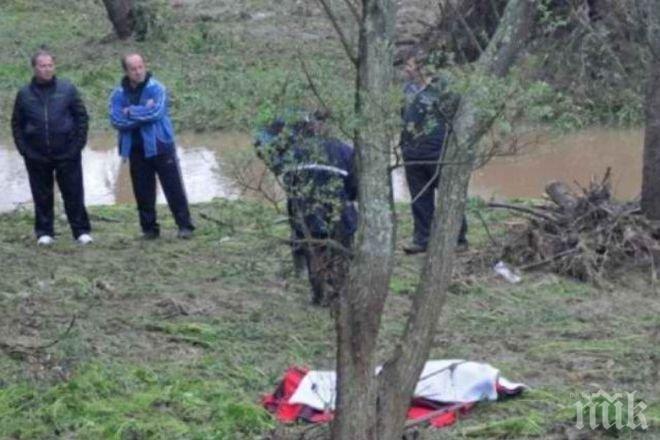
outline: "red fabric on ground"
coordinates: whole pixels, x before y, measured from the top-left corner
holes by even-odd
[[[440,428],[451,425],[456,422],[459,413],[464,414],[468,412],[475,404],[473,403],[465,403],[438,405],[439,404],[425,404],[423,400],[418,399],[414,399],[409,410],[408,409],[407,418],[409,420],[417,420],[425,418],[435,412],[439,414],[427,420],[434,427]]]
[[[275,393],[269,395],[263,396],[262,403],[268,411],[275,414],[277,419],[283,422],[295,422],[303,409],[303,405],[295,404],[295,405],[287,403],[308,371],[308,369],[297,367],[291,367],[286,372]]]
[[[309,370],[301,367],[291,367],[286,372],[282,380],[273,394],[263,396],[262,403],[267,410],[275,415],[278,420],[285,423],[291,423],[297,421],[305,421],[313,423],[323,423],[331,421],[335,415],[331,412],[322,412],[302,404],[289,404],[288,402]],[[474,407],[476,403],[457,403],[442,404],[422,399],[413,399],[407,414],[407,420],[419,420],[434,412],[441,411],[438,415],[429,419],[428,423],[435,427],[439,428],[451,425],[456,422],[459,413],[465,414]],[[522,392],[523,388],[513,389],[506,388],[497,382],[497,391],[500,397],[516,395]]]
[[[456,411],[449,411],[439,415],[428,420],[429,423],[436,427],[442,427],[447,426],[453,424],[456,420]],[[438,410],[422,407],[412,407],[408,410],[407,417],[408,420],[416,420],[421,419],[427,416],[431,413]]]

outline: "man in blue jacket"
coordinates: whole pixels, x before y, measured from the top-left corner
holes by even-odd
[[[458,97],[447,91],[446,79],[428,77],[414,57],[407,58],[404,70],[407,81],[404,90],[406,102],[402,115],[403,125],[400,141],[406,176],[412,202],[411,206],[414,224],[414,228],[412,242],[404,247],[404,252],[411,254],[421,253],[427,250],[435,208],[435,193],[442,168],[440,163],[444,144],[458,101]],[[458,239],[458,250],[467,249],[467,223],[464,215]]]
[[[109,106],[110,123],[118,130],[119,153],[124,159],[128,158],[130,162],[130,173],[135,197],[137,202],[140,223],[145,240],[159,238],[160,232],[156,210],[156,176],[158,176],[169,207],[178,227],[178,237],[184,239],[191,238],[194,228],[190,216],[187,198],[184,187],[175,148],[174,130],[169,115],[169,100],[165,87],[148,72],[142,56],[136,53],[131,53],[124,56],[121,60],[125,75],[120,84],[111,94]]]
[[[87,142],[88,126],[88,116],[83,102],[76,88],[69,81],[55,77],[55,59],[48,51],[40,50],[31,59],[34,76],[29,84],[20,89],[15,100],[11,122],[12,132],[15,145],[25,162],[34,203],[35,217],[34,231],[39,245],[51,245],[54,240],[54,180],[56,179],[63,198],[65,210],[74,238],[82,245],[93,242],[90,232],[91,228],[84,202],[84,196],[81,151]]]

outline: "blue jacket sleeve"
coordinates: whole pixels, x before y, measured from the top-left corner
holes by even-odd
[[[109,110],[108,108],[110,122],[115,129],[122,131],[127,130],[131,130],[139,126],[139,122],[130,120],[123,112],[121,91],[117,89],[112,92],[109,101]]]
[[[167,94],[165,88],[157,84],[153,89],[153,94],[151,98],[154,102],[154,105],[147,106],[145,105],[133,105],[129,107],[128,114],[128,118],[132,121],[143,122],[152,122],[161,119],[166,114],[167,104]]]

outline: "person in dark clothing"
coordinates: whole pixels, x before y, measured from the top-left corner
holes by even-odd
[[[271,125],[271,135],[265,135],[257,146],[257,152],[276,175],[281,175],[287,194],[287,206],[292,232],[294,260],[297,252],[305,258],[309,280],[312,288],[312,304],[328,305],[336,294],[347,271],[353,237],[357,229],[357,212],[354,202],[357,197],[357,176],[354,169],[354,152],[353,148],[336,139],[327,136],[323,122],[326,116],[318,114],[311,118],[294,123],[288,131],[284,129],[284,123],[280,120]],[[272,138],[272,133],[277,133],[277,138]]]
[[[135,197],[137,202],[140,223],[144,239],[154,239],[160,237],[160,227],[157,221],[156,204],[156,176],[158,176],[169,207],[178,227],[178,237],[184,239],[191,238],[195,228],[192,222],[175,147],[174,133],[169,114],[169,100],[165,87],[148,72],[141,56],[135,52],[124,56],[121,60],[125,75],[120,84],[111,94],[109,108],[110,123],[118,130],[119,154],[130,161],[130,173]]]
[[[404,252],[411,254],[425,252],[427,248],[435,209],[435,195],[442,167],[440,163],[444,143],[448,133],[448,128],[458,103],[457,97],[446,91],[447,87],[446,80],[442,78],[428,78],[412,56],[407,61],[404,70],[408,81],[404,89],[406,104],[402,112],[403,126],[400,141],[406,176],[412,202],[411,204],[414,226],[412,242],[404,247]],[[462,250],[467,248],[467,223],[464,215],[458,239],[458,249]]]
[[[357,181],[354,169],[354,152],[351,147],[336,139],[315,136],[305,139],[294,146],[293,163],[284,169],[283,178],[290,200],[290,213],[294,227],[293,231],[298,243],[302,243],[307,265],[308,275],[312,290],[312,304],[329,305],[337,294],[347,272],[350,252],[354,235],[357,229],[357,211],[353,202],[357,199]]]
[[[69,82],[55,76],[55,63],[53,55],[44,50],[40,50],[31,59],[34,76],[29,84],[20,89],[15,100],[11,122],[12,132],[15,145],[25,162],[34,203],[35,215],[34,231],[39,245],[51,245],[54,240],[54,183],[56,179],[64,202],[65,212],[74,238],[81,244],[90,244],[93,240],[90,234],[91,227],[84,203],[84,195],[81,150],[86,146],[88,130],[88,115],[83,102],[75,86]]]
[[[292,152],[292,146],[295,142],[297,134],[305,122],[301,120],[287,126],[285,119],[281,117],[277,117],[271,122],[258,130],[255,139],[254,146],[258,157],[263,160],[267,167],[275,176],[280,177],[282,174],[285,162],[290,159],[289,156]],[[300,278],[307,277],[308,273],[307,268],[307,260],[304,247],[296,236],[292,202],[291,198],[287,196],[286,203],[289,223],[291,228],[290,244],[295,275]]]

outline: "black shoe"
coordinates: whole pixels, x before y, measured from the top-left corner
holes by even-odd
[[[160,235],[159,232],[153,231],[144,231],[141,239],[149,241],[158,239]]]
[[[413,242],[403,247],[403,250],[406,254],[411,255],[421,253],[423,253],[427,251],[427,246],[424,246]]]
[[[177,238],[187,240],[187,239],[191,239],[193,236],[193,232],[191,229],[183,228],[179,230],[177,234]]]

